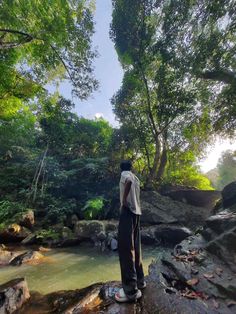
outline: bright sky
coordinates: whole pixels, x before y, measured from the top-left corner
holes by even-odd
[[[96,21],[93,43],[100,55],[95,62],[95,75],[100,84],[99,90],[93,93],[92,97],[87,100],[82,102],[76,98],[72,98],[75,105],[75,112],[79,115],[91,119],[95,117],[103,117],[113,125],[117,125],[110,101],[115,92],[120,88],[123,75],[123,72],[118,60],[117,55],[112,42],[109,37],[109,32],[112,10],[111,0],[96,0],[95,23]],[[199,162],[202,171],[207,172],[215,167],[222,152],[228,149],[236,150],[236,140],[232,144],[228,141],[223,141],[217,140],[214,146],[209,148],[207,158]],[[67,98],[71,99],[71,88],[69,83],[64,83],[60,85],[60,93]]]
[[[205,173],[212,169],[216,167],[218,160],[220,157],[223,151],[229,150],[236,150],[236,141],[223,140],[217,139],[212,147],[209,147],[207,151],[207,158],[206,158],[200,162],[199,163],[200,166],[202,171]]]

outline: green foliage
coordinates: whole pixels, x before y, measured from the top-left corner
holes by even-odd
[[[97,197],[99,198],[92,199],[87,201],[85,205],[82,209],[85,220],[86,219],[92,220],[93,219],[97,219],[101,218],[103,212],[104,204],[104,199],[101,197]]]
[[[27,212],[27,208],[22,204],[17,202],[13,202],[6,200],[2,201],[0,201],[0,214],[1,228],[17,221],[18,221],[21,216],[26,212]]]
[[[59,240],[60,236],[60,234],[55,230],[51,228],[49,229],[40,229],[40,230],[36,232],[36,238],[42,240]]]
[[[0,51],[1,57],[7,65],[18,69],[18,71],[23,78],[29,77],[40,84],[44,84],[55,79],[69,79],[73,87],[74,93],[81,98],[86,98],[93,89],[97,87],[97,82],[93,77],[92,61],[97,54],[91,50],[91,39],[93,32],[93,23],[91,1],[62,1],[58,0],[52,1],[43,0],[39,1],[34,0],[20,1],[15,1],[7,0],[1,3],[0,18],[0,34],[1,38]],[[8,70],[4,68],[5,71],[0,74],[2,78],[6,81],[5,75]],[[11,71],[10,80],[12,76]]]

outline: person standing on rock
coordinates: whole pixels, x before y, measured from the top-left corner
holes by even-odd
[[[122,287],[115,295],[116,301],[121,302],[135,301],[143,296],[140,290],[146,288],[146,283],[144,280],[144,275],[142,263],[140,233],[140,218],[141,214],[140,199],[140,181],[132,172],[132,163],[129,161],[122,161],[120,165],[121,170],[120,187],[120,196],[121,210],[118,231],[118,248],[121,272]]]

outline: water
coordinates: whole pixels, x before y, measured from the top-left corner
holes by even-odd
[[[0,269],[0,284],[12,279],[22,277],[26,278],[30,290],[40,292],[44,294],[60,290],[66,290],[82,288],[94,283],[115,280],[120,280],[120,272],[117,252],[102,252],[95,248],[85,247],[78,247],[59,249],[54,249],[49,252],[43,254],[49,257],[43,263],[36,265],[6,266]],[[154,259],[159,259],[162,257],[164,248],[159,248],[143,247],[143,261],[145,274],[148,274],[148,266],[152,261]]]

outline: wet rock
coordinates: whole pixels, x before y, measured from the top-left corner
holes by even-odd
[[[173,223],[185,226],[194,229],[201,225],[206,221],[204,220],[210,216],[209,211],[205,208],[197,207],[187,204],[172,200],[170,197],[163,196],[158,193],[154,191],[146,191],[142,193],[141,201],[142,205],[142,213],[141,222],[145,224],[150,224],[150,225],[163,223],[168,224],[173,224]]]
[[[20,225],[29,229],[32,229],[33,225],[34,227],[35,220],[34,215],[34,211],[30,209],[30,211],[29,209],[26,213],[25,212],[22,216],[19,221],[19,223]]]
[[[222,191],[222,196],[224,209],[225,208],[232,206],[234,204],[236,204],[236,181],[234,181],[227,185],[226,185]]]
[[[192,232],[187,228],[179,226],[165,225],[159,225],[161,226],[157,226],[155,232],[155,237],[159,243],[166,245],[175,245],[179,243],[191,235],[192,235]]]
[[[20,242],[24,239],[29,235],[32,233],[27,229],[17,224],[13,224],[9,226],[5,229],[0,231],[0,238],[2,243],[15,243]]]
[[[32,293],[30,299],[18,312],[18,314],[26,314],[35,313],[39,314],[48,313],[64,313],[68,314],[77,313],[85,313],[84,310],[88,313],[94,313],[89,311],[92,310],[100,304],[101,300],[99,294],[103,285],[98,283],[80,290],[61,291],[48,294],[49,295],[42,295],[38,293]]]
[[[210,252],[216,255],[228,265],[231,269],[232,270],[236,272],[236,225],[235,227],[229,230],[226,229],[227,231],[223,233],[219,236],[212,240],[206,245],[206,249]],[[236,293],[235,296],[236,298]]]
[[[206,226],[212,230],[217,234],[220,234],[236,226],[236,213],[232,212],[228,210],[225,210],[218,213],[219,214],[209,217],[206,221]]]
[[[16,257],[16,256],[20,254],[18,253],[17,253],[9,251],[5,248],[0,248],[0,266],[4,266],[9,264],[12,259]]]
[[[11,260],[10,265],[14,266],[21,265],[27,263],[31,263],[36,264],[41,261],[44,257],[40,252],[34,251],[28,251],[30,252],[26,252],[15,257],[15,258]]]
[[[20,279],[15,279],[6,283],[2,285],[0,285],[0,313],[3,314],[10,314],[20,309],[25,302],[30,298],[30,296],[27,284],[24,278],[18,278]]]
[[[175,245],[191,235],[192,233],[189,229],[177,225],[173,225],[164,224],[160,225],[159,225],[147,227],[142,227],[141,232],[141,239],[143,244],[150,245],[154,245],[154,244],[158,245],[174,247]]]
[[[157,244],[157,245],[161,244],[157,241],[155,234],[156,227],[154,226],[150,226],[152,227],[142,227],[141,230],[141,240],[142,244],[148,245],[152,245]]]

